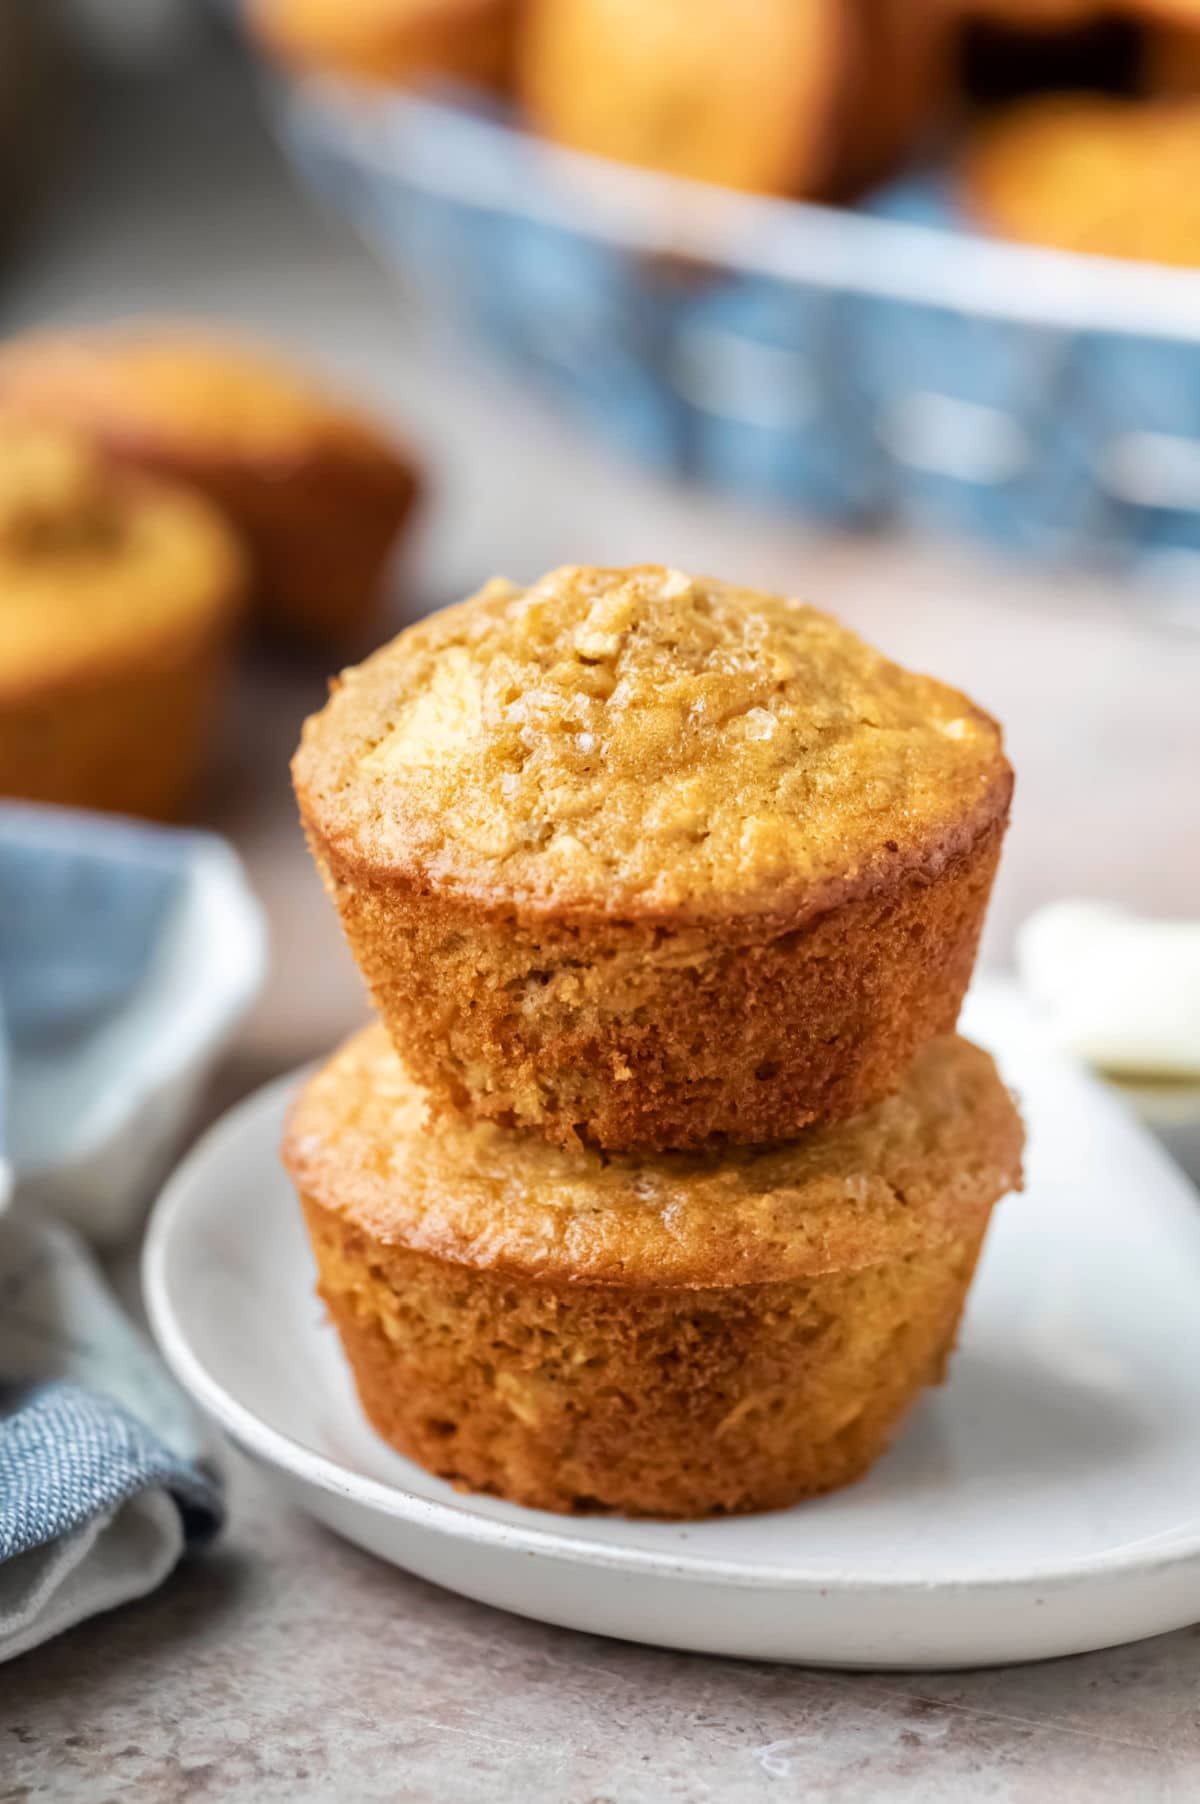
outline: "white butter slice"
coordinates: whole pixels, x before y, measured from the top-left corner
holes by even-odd
[[[1101,1070],[1115,1074],[1170,1079],[1200,1078],[1200,920],[1155,920],[1095,901],[1065,900],[1037,911],[1019,932],[1016,962],[1024,989],[1058,1044]]]

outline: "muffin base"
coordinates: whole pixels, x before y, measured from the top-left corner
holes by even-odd
[[[781,1508],[849,1483],[866,1473],[919,1391],[942,1377],[987,1224],[977,1213],[945,1244],[904,1259],[806,1280],[714,1289],[652,1289],[619,1285],[563,1285],[457,1264],[372,1238],[312,1197],[301,1195],[325,1302],[339,1333],[367,1417],[386,1442],[453,1485],[549,1511],[687,1519]]]
[[[413,467],[364,465],[317,446],[287,465],[222,461],[200,455],[188,457],[175,447],[109,437],[105,448],[131,465],[196,487],[238,527],[251,556],[253,608],[270,632],[318,647],[353,651],[368,643],[385,598],[384,581],[387,564],[417,501],[419,482]]]
[[[892,1092],[920,1045],[954,1028],[972,968],[1006,822],[1003,817],[932,877],[920,872],[835,907],[791,932],[746,920],[686,923],[569,918],[491,909],[341,863],[311,830],[310,842],[356,958],[400,1056],[437,1106],[537,1131],[561,1146],[583,1141],[607,1149],[692,1149],[720,1143],[758,1144],[791,1138],[812,1122],[848,1118]]]
[[[175,819],[182,811],[205,760],[233,650],[233,626],[225,622],[206,644],[184,639],[146,655],[132,668],[87,676],[55,693],[0,702],[0,796],[165,820]]]

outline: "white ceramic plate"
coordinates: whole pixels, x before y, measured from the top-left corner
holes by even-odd
[[[251,1098],[208,1135],[168,1185],[153,1219],[144,1265],[149,1307],[158,1339],[176,1376],[243,1450],[276,1474],[282,1493],[372,1552],[459,1592],[535,1618],[600,1633],[698,1651],[820,1664],[910,1667],[986,1664],[1061,1655],[1151,1635],[1200,1618],[1200,1210],[1195,1193],[1117,1101],[1047,1048],[1012,993],[989,984],[972,997],[964,1028],[993,1048],[1021,1097],[1030,1130],[1029,1189],[999,1209],[948,1386],[919,1406],[890,1453],[860,1486],[784,1513],[690,1525],[561,1518],[458,1493],[383,1446],[362,1419],[332,1331],[323,1323],[300,1217],[276,1152],[291,1080]]]

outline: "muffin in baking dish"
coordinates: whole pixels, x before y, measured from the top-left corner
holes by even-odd
[[[197,326],[141,324],[26,336],[0,347],[0,406],[86,432],[112,456],[197,486],[237,524],[252,554],[256,608],[272,625],[294,636],[327,645],[359,643],[376,612],[385,564],[415,499],[417,480],[408,456],[326,390],[268,354],[224,340]]]
[[[307,1086],[288,1121],[283,1157],[303,1201],[325,1303],[339,1334],[367,1416],[383,1438],[445,1480],[539,1508],[685,1518],[775,1508],[850,1482],[866,1471],[921,1388],[941,1380],[992,1205],[1020,1181],[1021,1124],[988,1055],[952,1036],[921,1050],[896,1095],[849,1123],[808,1132],[792,1145],[710,1158],[668,1153],[646,1163],[557,1148],[485,1123],[427,1122],[425,1103],[378,1024],[352,1039]]]
[[[342,0],[250,0],[249,27],[269,54],[302,71],[333,74],[383,84],[407,83],[442,75],[488,87],[506,87],[510,75],[517,0],[356,0],[349,6]]]
[[[828,173],[850,46],[844,0],[767,0],[749,10],[737,0],[712,0],[699,7],[686,0],[529,0],[519,36],[517,85],[534,126],[571,148],[733,188],[790,194],[813,193]]]
[[[789,1137],[813,1120],[848,1116],[889,1092],[922,1042],[953,1027],[970,971],[1008,812],[1012,778],[996,724],[953,689],[896,667],[826,615],[794,602],[648,565],[618,570],[563,567],[525,590],[503,581],[412,628],[339,680],[325,709],[306,723],[293,770],[305,830],[356,957],[403,1058],[437,1100],[569,1144],[579,1137],[605,1147],[694,1147],[719,1138],[745,1144]]]
[[[965,153],[960,183],[969,209],[993,230],[1018,240],[1081,252],[1184,266],[1200,265],[1200,212],[1195,199],[1200,183],[1200,106],[1188,101],[1137,102],[1092,95],[1062,94],[1040,97],[1011,108],[979,128]]]
[[[88,444],[58,431],[0,419],[0,795],[165,818],[177,813],[199,769],[230,652],[245,575],[240,547],[223,520],[198,496],[104,463]]]

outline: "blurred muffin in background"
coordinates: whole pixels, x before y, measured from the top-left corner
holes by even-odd
[[[250,0],[248,17],[252,32],[268,53],[293,68],[310,73],[327,73],[384,84],[406,84],[437,75],[497,89],[509,86],[516,16],[516,0]]]
[[[1135,0],[1121,9],[1072,0],[1025,7],[1010,0],[965,0],[960,15],[958,62],[959,83],[965,100],[986,104],[1007,104],[1038,92],[1085,90],[1119,93],[1136,92],[1142,58],[1143,29],[1135,10]]]
[[[217,512],[199,496],[109,463],[88,442],[68,433],[0,416],[0,795],[163,818],[176,816],[199,771],[231,650],[244,582],[244,560],[235,536]]]
[[[1127,101],[1114,97],[1077,94],[1042,96],[1012,108],[981,126],[968,144],[962,164],[962,189],[970,211],[993,230],[1018,240],[1082,252],[1184,266],[1200,265],[1200,105]]]
[[[1200,28],[1200,0],[1137,0],[1139,12],[1145,17]]]
[[[749,10],[738,0],[529,0],[518,53],[517,86],[535,127],[569,147],[669,173],[745,190],[790,195],[812,194],[822,188],[832,169],[838,120],[852,40],[844,0],[766,0]]]
[[[955,34],[948,10],[932,0],[857,0],[845,10],[853,35],[834,160],[823,190],[833,199],[852,198],[891,176],[945,117],[951,87]]]
[[[530,0],[522,33],[517,85],[535,127],[572,148],[734,188],[802,197],[849,199],[890,175],[941,115],[950,80],[951,14],[932,0],[769,0],[750,12],[731,0]]]
[[[415,501],[419,482],[412,459],[375,426],[315,382],[268,354],[224,340],[201,327],[139,323],[113,328],[34,334],[0,347],[0,408],[86,433],[112,457],[193,484],[222,509],[243,535],[251,556],[254,604],[265,622],[287,636],[329,648],[363,641],[381,598],[385,565]]]
[[[946,0],[949,7],[964,17],[987,20],[1021,30],[1057,30],[1082,25],[1120,10],[1103,0]]]
[[[1186,22],[1181,11],[1179,20],[1149,20],[1144,33],[1141,64],[1142,88],[1153,97],[1200,98],[1200,3],[1195,7],[1192,22]]]

